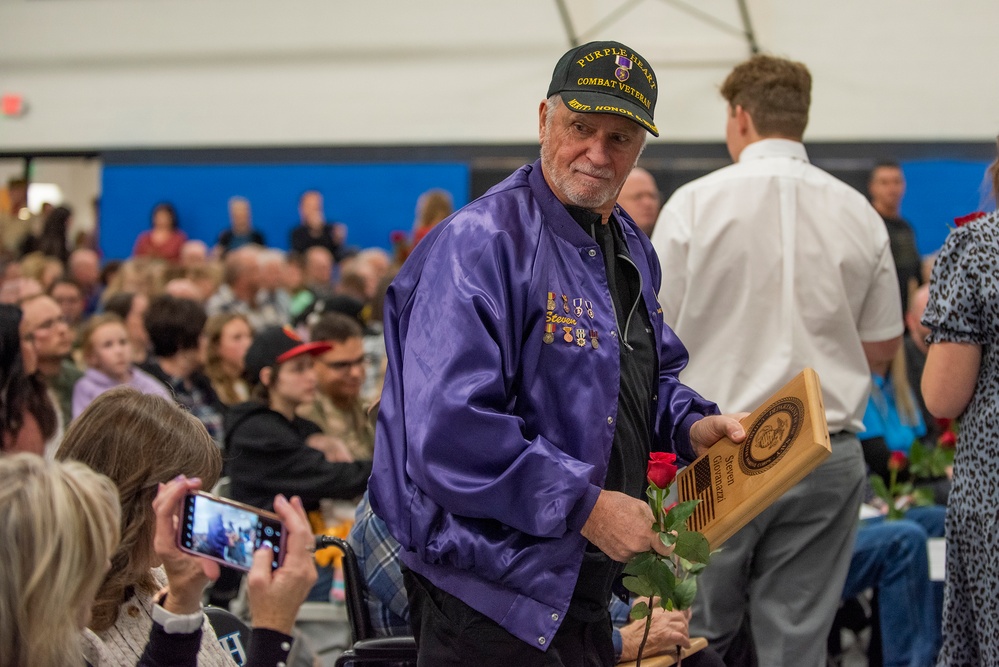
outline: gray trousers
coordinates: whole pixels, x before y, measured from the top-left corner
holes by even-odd
[[[860,506],[866,483],[866,469],[859,440],[853,434],[843,433],[832,437],[832,452],[826,461],[725,543],[698,580],[698,592],[690,625],[690,636],[703,636],[723,656],[748,615],[760,667],[817,667],[826,665],[826,641],[840,600],[852,554]]]

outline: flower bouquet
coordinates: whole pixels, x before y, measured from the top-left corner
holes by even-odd
[[[937,423],[941,431],[935,447],[925,447],[918,439],[913,443],[910,453],[910,473],[915,477],[921,479],[933,479],[948,476],[950,468],[953,464],[957,440],[958,424],[956,420],[946,419],[938,419]]]
[[[896,451],[891,454],[888,464],[889,481],[887,485],[879,475],[870,475],[870,482],[875,494],[887,505],[887,520],[901,519],[910,507],[932,505],[933,501],[931,489],[913,486],[915,482],[922,479],[936,479],[946,475],[953,464],[955,449],[957,424],[951,420],[939,420],[942,432],[935,447],[926,447],[918,438],[913,442],[908,458],[902,451]],[[899,482],[899,473],[907,467],[910,478],[904,482]]]
[[[677,471],[675,454],[655,452],[651,454],[647,470],[648,487],[646,493],[654,518],[652,528],[664,545],[673,547],[672,555],[664,556],[652,550],[636,555],[625,567],[623,585],[637,596],[648,599],[636,603],[631,610],[631,619],[646,619],[645,632],[639,648],[636,667],[640,667],[652,620],[652,608],[656,605],[667,611],[688,609],[693,603],[697,588],[695,577],[707,566],[712,552],[706,539],[701,533],[687,529],[686,522],[700,500],[691,500],[664,506]],[[677,666],[681,659],[679,646],[677,652]]]

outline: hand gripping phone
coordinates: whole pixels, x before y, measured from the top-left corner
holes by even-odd
[[[273,550],[272,570],[278,568],[284,560],[286,541],[286,530],[277,514],[198,491],[186,494],[177,535],[177,544],[181,550],[197,556],[208,558],[226,566],[245,571],[250,569],[254,552],[265,545]]]

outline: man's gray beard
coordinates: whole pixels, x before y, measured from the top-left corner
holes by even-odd
[[[561,193],[569,199],[570,204],[583,208],[593,210],[605,204],[612,197],[602,193],[579,192],[578,189],[568,176],[569,169],[559,170],[554,167],[554,159],[547,144],[541,144],[541,158],[543,171],[557,187]]]

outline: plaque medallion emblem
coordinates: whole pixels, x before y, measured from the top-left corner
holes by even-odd
[[[804,416],[804,405],[798,398],[788,397],[780,400],[769,406],[749,428],[745,441],[740,449],[739,464],[742,472],[748,475],[760,474],[768,469],[783,457],[801,430]]]

